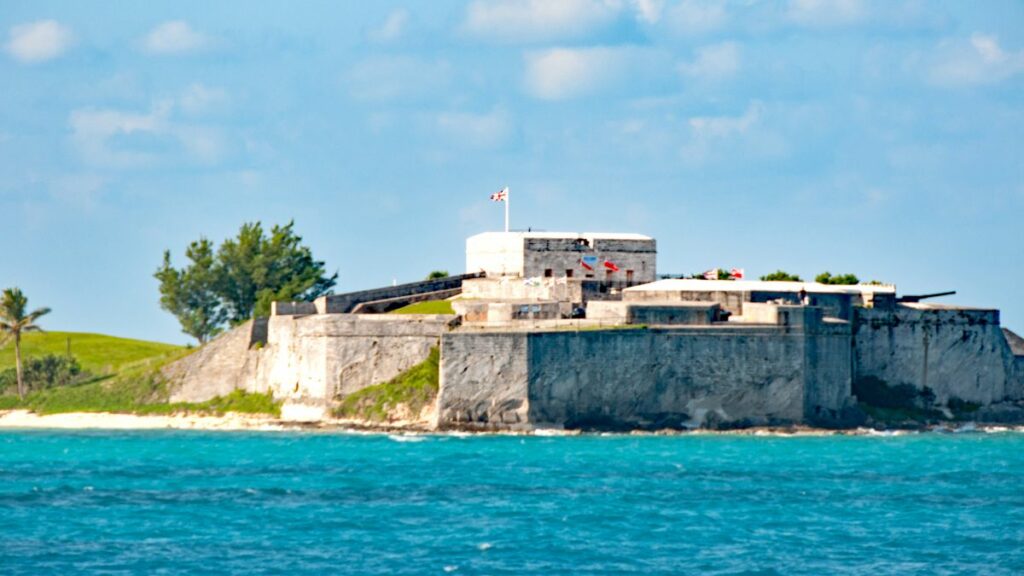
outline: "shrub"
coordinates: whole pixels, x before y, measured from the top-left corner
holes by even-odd
[[[426,278],[428,280],[440,279],[449,277],[449,272],[446,270],[435,270],[430,272]]]
[[[426,405],[435,400],[439,386],[439,348],[433,348],[426,360],[387,382],[365,388],[345,397],[335,412],[336,416],[375,421],[387,421],[392,419],[396,408],[404,405],[414,419]]]
[[[827,271],[816,276],[815,281],[822,284],[837,285],[855,285],[859,283],[859,279],[853,274],[845,274],[833,276]]]
[[[65,386],[82,382],[91,378],[91,374],[83,370],[77,360],[72,356],[48,354],[27,359],[23,365],[23,373],[24,383],[27,391],[36,391]],[[16,387],[16,368],[10,368],[0,372],[0,392],[11,390]]]
[[[784,281],[801,282],[802,278],[798,275],[789,273],[782,270],[778,270],[774,272],[760,277],[760,281]]]

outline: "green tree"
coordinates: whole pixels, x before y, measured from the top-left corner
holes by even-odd
[[[220,279],[220,294],[232,324],[238,324],[256,316],[269,316],[272,301],[309,301],[330,292],[336,283],[338,275],[326,276],[323,261],[315,261],[309,248],[300,244],[303,239],[294,233],[294,221],[284,226],[273,226],[269,237],[265,236],[260,222],[243,224],[237,239],[225,240],[218,252],[218,275]]]
[[[430,272],[426,278],[426,280],[442,279],[449,277],[449,272],[446,270],[435,270]]]
[[[0,296],[0,337],[3,345],[12,337],[15,345],[16,375],[19,398],[23,401],[25,392],[24,388],[21,352],[21,333],[43,330],[35,323],[38,319],[52,311],[48,308],[40,308],[27,313],[27,298],[19,288],[7,288]]]
[[[236,325],[253,317],[269,315],[272,301],[312,300],[331,291],[337,280],[337,274],[326,276],[323,262],[314,260],[311,251],[294,232],[294,222],[272,228],[268,237],[259,222],[243,224],[237,236],[224,241],[217,250],[207,239],[201,239],[191,244],[186,252],[190,264],[179,270],[172,266],[169,252],[165,252],[163,264],[154,275],[160,282],[161,306],[176,316],[184,332],[194,337],[202,344],[218,333],[226,322]]]
[[[853,274],[844,274],[833,276],[827,271],[816,276],[815,281],[822,284],[839,285],[855,285],[859,283],[859,279]]]
[[[802,278],[798,275],[789,273],[782,270],[778,270],[774,272],[760,277],[760,281],[784,281],[801,282]]]
[[[160,303],[162,308],[171,313],[178,319],[183,332],[195,338],[202,344],[219,333],[227,315],[221,304],[221,297],[218,291],[220,280],[212,243],[206,237],[192,242],[186,250],[186,257],[191,263],[180,270],[173,268],[169,251],[165,251],[163,263],[154,275],[160,283]]]

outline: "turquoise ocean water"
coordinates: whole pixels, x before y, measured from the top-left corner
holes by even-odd
[[[134,573],[337,574],[519,574],[619,573],[646,574],[1024,574],[1024,434],[926,434],[891,437],[776,438],[720,436],[646,437],[409,437],[307,433],[87,432],[0,432],[0,574]]]

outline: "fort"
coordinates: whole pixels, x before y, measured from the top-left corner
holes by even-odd
[[[405,415],[435,429],[524,430],[543,428],[595,429],[730,428],[773,425],[853,426],[862,423],[872,409],[995,422],[1024,422],[1024,340],[1000,326],[999,310],[924,303],[921,297],[898,296],[895,286],[658,278],[655,239],[637,234],[528,232],[487,232],[466,239],[466,274],[321,298],[313,302],[276,302],[271,315],[237,327],[164,371],[173,384],[173,401],[201,401],[236,390],[267,392],[284,401],[283,418],[302,421],[325,420],[345,397],[400,375],[427,359],[433,349],[440,350],[439,387],[434,402],[421,413]],[[450,300],[453,314],[386,314],[404,305],[429,300]]]

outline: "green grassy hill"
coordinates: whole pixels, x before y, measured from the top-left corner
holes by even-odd
[[[66,332],[27,333],[22,339],[22,352],[23,358],[48,354],[63,354],[67,351],[69,340],[72,355],[78,360],[82,368],[94,374],[112,374],[140,364],[154,363],[176,355],[185,348],[175,345],[122,338],[98,334]],[[0,348],[0,371],[15,366],[13,340]]]
[[[71,352],[91,378],[79,384],[30,392],[23,402],[10,390],[0,396],[0,410],[26,408],[41,413],[76,412],[115,412],[149,414],[166,414],[178,412],[209,413],[217,414],[229,411],[279,415],[280,403],[267,394],[255,394],[238,391],[200,403],[169,403],[167,384],[159,374],[161,367],[188,354],[191,350],[181,346],[86,333],[49,332],[27,334],[22,343],[23,358],[51,354],[66,354],[69,340]],[[0,371],[15,366],[13,342],[0,347]]]

